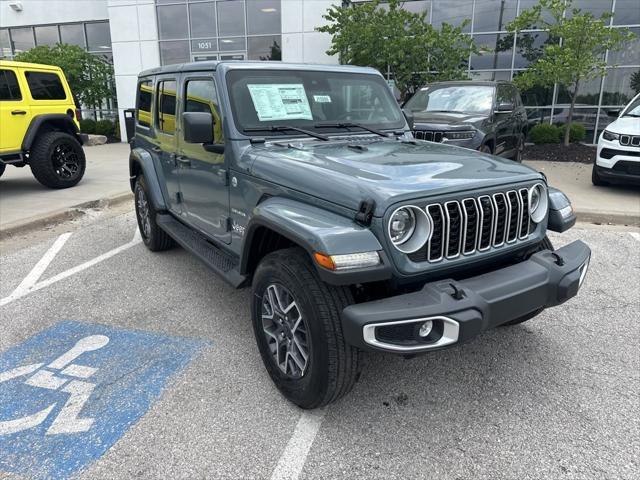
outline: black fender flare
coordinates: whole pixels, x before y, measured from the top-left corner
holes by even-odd
[[[52,125],[58,130],[66,131],[72,134],[79,141],[81,145],[84,143],[83,139],[75,122],[68,114],[43,114],[33,117],[23,139],[22,146],[22,150],[26,151],[30,150],[37,136],[38,132],[43,125],[48,123]]]
[[[353,220],[334,212],[288,198],[272,197],[257,205],[247,226],[241,250],[240,273],[247,273],[249,269],[251,248],[255,234],[261,227],[265,227],[281,235],[306,250],[311,257],[316,252],[332,255],[347,254],[368,251],[378,251],[386,261],[382,246],[371,230],[356,224]],[[313,262],[323,280],[333,284],[348,284],[379,280],[390,278],[391,272],[387,262],[375,267],[347,272],[330,272],[319,267]]]
[[[152,156],[146,150],[139,148],[135,148],[131,150],[129,158],[130,186],[132,191],[134,191],[137,176],[141,173],[144,175],[150,199],[156,211],[166,211],[167,209],[158,178]]]
[[[552,231],[562,233],[572,227],[573,227],[576,222],[576,216],[571,205],[571,203],[567,196],[560,190],[552,187],[548,187],[549,204],[548,223],[547,228]]]

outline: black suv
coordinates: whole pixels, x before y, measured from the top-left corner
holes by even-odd
[[[526,136],[527,122],[527,115],[517,88],[511,82],[499,81],[452,81],[434,83],[420,89],[403,106],[405,113],[414,123],[414,136],[419,139],[460,146],[521,161]]]

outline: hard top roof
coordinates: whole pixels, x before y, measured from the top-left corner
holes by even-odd
[[[273,61],[243,61],[233,60],[223,61],[212,61],[194,62],[162,66],[143,71],[138,75],[141,77],[166,74],[171,73],[192,72],[213,71],[222,66],[228,69],[260,69],[285,70],[329,71],[340,72],[363,73],[378,73],[375,69],[368,67],[362,67],[346,65],[311,64],[297,63],[292,63]]]

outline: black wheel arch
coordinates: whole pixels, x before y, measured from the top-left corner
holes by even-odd
[[[33,117],[23,139],[22,146],[22,151],[29,151],[39,134],[50,131],[59,131],[67,133],[71,135],[82,145],[84,142],[77,126],[69,114],[44,114]]]

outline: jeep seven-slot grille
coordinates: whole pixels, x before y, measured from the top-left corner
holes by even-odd
[[[528,206],[528,190],[524,188],[495,194],[431,204],[424,208],[432,222],[432,233],[425,247],[408,255],[413,262],[435,262],[443,259],[450,259],[480,251],[484,251],[525,239],[531,231]]]

